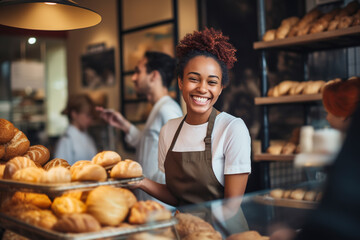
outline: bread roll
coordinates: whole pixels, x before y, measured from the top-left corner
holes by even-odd
[[[319,93],[321,88],[325,83],[325,81],[321,80],[317,81],[308,81],[308,83],[304,88],[302,94],[315,94]]]
[[[61,217],[53,227],[54,230],[57,231],[67,233],[78,233],[93,232],[98,231],[102,228],[101,227],[100,223],[92,216],[88,214],[84,213],[72,213],[74,214],[65,215]]]
[[[329,24],[328,29],[326,30],[331,31],[336,30],[340,22],[340,19],[333,19]]]
[[[30,239],[20,235],[14,232],[9,230],[5,230],[5,231],[3,235],[2,240],[30,240]]]
[[[45,174],[44,182],[49,183],[66,183],[71,182],[71,175],[70,170],[66,168],[61,166],[57,166],[57,167],[50,168]]]
[[[87,165],[94,164],[90,161],[86,160],[82,160],[75,162],[70,168],[70,170],[71,174],[72,174],[80,169],[82,168],[77,168],[85,165]]]
[[[345,16],[341,18],[340,17],[340,21],[337,27],[337,29],[342,29],[347,28],[351,26],[355,18],[351,16]]]
[[[269,89],[267,93],[268,98],[269,97],[273,97],[274,89],[274,87],[273,87],[269,88]]]
[[[97,164],[101,166],[105,167],[109,166],[114,165],[121,161],[121,156],[117,153],[113,151],[102,151],[94,156],[92,159],[92,163]]]
[[[45,177],[46,172],[44,169],[36,167],[27,167],[29,168],[24,168],[17,171],[13,174],[12,179],[18,181],[27,182],[38,183],[45,182],[46,175]]]
[[[15,128],[13,124],[9,121],[5,119],[0,118],[0,144],[4,144],[7,143],[14,137],[15,133]],[[0,158],[1,160],[1,156]]]
[[[289,92],[290,95],[297,95],[302,93],[305,87],[308,83],[307,81],[302,81],[304,82],[301,82],[295,86],[296,85],[292,86],[295,88],[291,88]]]
[[[299,22],[299,18],[295,16],[294,17],[290,17],[285,19],[282,21],[280,26],[277,30],[275,36],[276,39],[282,39],[286,38],[291,28]]]
[[[134,204],[130,211],[129,220],[128,218],[129,223],[134,224],[143,224],[147,222],[157,221],[162,220],[170,219],[171,217],[171,212],[164,207],[164,206],[157,202],[152,200],[148,200],[146,201],[139,201]]]
[[[305,195],[304,196],[303,200],[310,201],[315,201],[317,193],[316,191],[306,191]]]
[[[14,202],[26,204],[31,204],[43,209],[46,209],[50,207],[52,203],[48,196],[45,194],[34,193],[20,192],[15,192],[15,194],[13,195],[11,200]]]
[[[6,179],[11,179],[14,173],[19,170],[23,168],[32,167],[36,167],[35,163],[30,159],[25,157],[16,157],[7,162],[5,166],[3,178]]]
[[[284,146],[279,144],[276,144],[269,146],[266,152],[274,155],[278,155],[281,154],[281,151],[283,147]]]
[[[3,157],[3,159],[7,161],[8,160],[17,156],[21,156],[26,153],[29,148],[30,144],[29,140],[23,132],[16,128],[15,129],[15,134],[14,136],[9,142],[5,144],[5,154]]]
[[[203,231],[210,232],[215,232],[215,230],[212,226],[212,225],[202,219],[201,218],[191,214],[187,213],[182,213],[176,212],[175,216],[178,221],[178,222],[175,226],[176,229],[180,237],[181,238],[182,238],[194,232],[199,232]]]
[[[60,158],[55,158],[51,160],[46,163],[43,167],[45,170],[48,170],[53,167],[59,166],[66,167],[64,168],[70,169],[71,165],[65,160]]]
[[[126,178],[131,178],[138,177],[142,176],[142,169],[141,165],[137,162],[129,159],[125,159],[124,161],[121,161],[113,167],[110,173],[110,176],[113,178],[121,179]]]
[[[53,202],[51,206],[51,208],[56,215],[58,216],[62,216],[66,214],[77,213],[84,213],[86,210],[86,205],[81,201],[77,199],[70,197],[66,197],[60,196],[62,197],[56,197]]]
[[[292,190],[285,190],[282,197],[283,198],[287,199],[290,198],[290,197]]]
[[[104,181],[107,179],[107,175],[106,171],[102,166],[89,162],[89,164],[85,163],[77,165],[73,165],[70,169],[71,172],[72,170],[71,177],[72,181]]]
[[[281,189],[277,188],[279,189],[274,189],[270,191],[269,195],[274,198],[282,198],[284,193],[284,191],[285,190]]]
[[[30,146],[30,147],[26,153],[25,152],[24,157],[27,157],[35,162],[39,163],[41,166],[45,164],[49,159],[50,157],[50,153],[48,149],[45,146],[41,145],[33,145],[35,146]]]
[[[1,164],[0,167],[0,179],[4,178],[3,177],[5,166],[5,164]]]
[[[89,213],[97,219],[102,225],[115,226],[119,225],[120,223],[124,221],[129,211],[129,207],[127,205],[127,201],[125,196],[119,191],[115,188],[111,186],[100,186],[91,191],[88,196],[86,201],[87,211]]]
[[[121,192],[127,201],[127,204],[130,209],[137,201],[137,198],[136,197],[129,189],[123,188],[116,188],[117,190]]]
[[[296,85],[299,83],[295,81],[285,80],[287,81],[284,81],[278,84],[279,97],[280,96],[287,95],[289,92],[292,86]]]
[[[294,153],[294,152],[296,148],[296,144],[295,144],[292,142],[287,142],[283,147],[281,151],[281,154],[290,154]]]
[[[266,32],[263,36],[263,41],[271,41],[275,40],[276,29],[271,29],[267,31]]]
[[[292,199],[298,200],[302,200],[304,198],[305,192],[303,189],[295,189],[295,190],[291,192],[290,197]]]
[[[48,229],[52,229],[52,228],[57,221],[57,219],[55,215],[49,210],[30,210],[21,213],[18,218],[26,223],[40,227]]]

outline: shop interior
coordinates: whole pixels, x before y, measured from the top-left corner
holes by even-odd
[[[30,30],[0,25],[0,118],[7,119],[26,134],[32,145],[40,144],[46,146],[52,154],[58,140],[69,124],[62,112],[70,95],[86,92],[97,105],[119,111],[135,125],[142,129],[152,107],[145,98],[136,95],[131,78],[137,62],[147,50],[161,51],[174,57],[175,44],[188,33],[208,27],[219,29],[230,38],[237,51],[237,61],[230,73],[230,84],[225,89],[214,107],[243,119],[250,132],[252,144],[251,164],[252,172],[245,192],[250,196],[254,193],[298,185],[310,181],[314,189],[319,186],[312,181],[323,181],[327,175],[317,168],[309,169],[295,166],[296,153],[271,155],[268,150],[270,146],[283,145],[291,139],[302,126],[309,125],[317,130],[330,128],[320,94],[310,99],[272,103],[268,98],[267,91],[284,81],[327,81],[338,78],[345,79],[360,75],[360,48],[356,42],[360,31],[358,27],[347,37],[338,36],[333,42],[317,41],[296,45],[262,46],[265,31],[279,27],[283,19],[293,16],[301,17],[316,7],[325,13],[336,7],[344,7],[352,0],[298,0],[294,1],[278,0],[255,1],[251,0],[234,1],[198,0],[77,0],[78,5],[91,9],[101,16],[101,22],[94,26],[71,30]],[[135,159],[135,150],[125,143],[123,134],[103,121],[99,117],[88,131],[95,140],[97,150],[109,150],[118,152],[123,159]],[[297,216],[287,225],[299,227],[312,205],[300,203],[300,207],[288,211],[281,208],[275,210],[266,207],[260,210],[282,219],[290,213]],[[259,211],[259,206],[245,199],[242,205],[250,227],[264,234],[270,231],[264,227],[268,221],[254,224],[259,218],[250,211]],[[175,80],[170,89],[172,97],[178,101],[185,112],[185,107]],[[223,237],[233,234],[232,228],[221,222],[214,222]],[[221,203],[203,205],[202,207],[211,209]],[[188,212],[197,212],[197,207],[189,207]]]

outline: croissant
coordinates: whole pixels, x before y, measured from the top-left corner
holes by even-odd
[[[20,157],[16,157],[7,162],[5,166],[3,178],[6,179],[11,179],[14,173],[19,170],[23,168],[32,167],[36,167],[36,165],[31,159],[24,157],[18,156]]]
[[[128,159],[123,160],[125,161],[121,161],[113,167],[110,173],[110,176],[113,178],[121,178],[119,179],[126,178],[131,178],[138,177],[142,176],[142,169],[141,165],[138,162]]]

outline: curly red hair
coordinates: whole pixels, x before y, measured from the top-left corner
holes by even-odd
[[[333,81],[325,86],[323,91],[322,98],[325,109],[333,115],[339,117],[347,117],[345,118],[351,117],[360,101],[360,78],[354,78],[344,81]]]
[[[190,52],[194,50],[205,51],[210,53],[217,57],[220,61],[224,62],[227,68],[231,69],[237,60],[236,55],[235,57],[236,50],[231,43],[228,43],[229,37],[223,35],[221,31],[217,31],[212,28],[206,28],[202,31],[195,31],[191,34],[187,34],[179,43],[176,47],[176,54],[179,59],[185,56]]]

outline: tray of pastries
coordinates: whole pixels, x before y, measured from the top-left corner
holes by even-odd
[[[144,201],[138,201],[133,193],[129,189],[110,186],[100,186],[88,191],[71,191],[63,193],[60,197],[51,198],[45,194],[25,192],[17,192],[10,194],[2,201],[0,212],[0,225],[5,228],[32,239],[122,239],[126,239],[130,235],[148,233],[156,236],[158,235],[168,239],[176,239],[176,232],[173,226],[177,223],[177,219],[173,216],[171,212],[160,203],[152,200]]]
[[[272,190],[268,193],[263,195],[255,196],[255,201],[259,202],[263,204],[278,206],[285,207],[297,208],[308,209],[312,209],[316,208],[322,196],[322,191],[315,189],[311,189],[303,188],[299,188],[301,187],[293,189],[287,189],[277,188]]]

